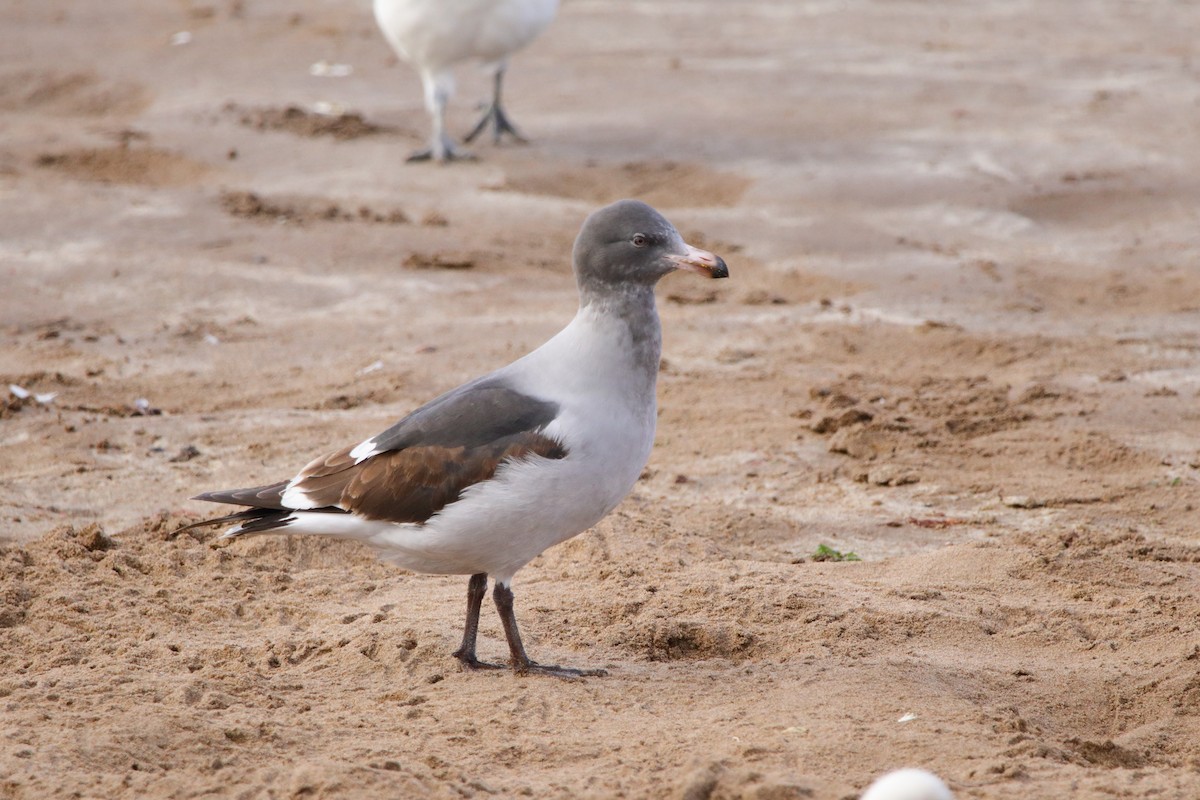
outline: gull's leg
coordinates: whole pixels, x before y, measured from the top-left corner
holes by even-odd
[[[502,134],[508,133],[517,142],[524,143],[528,141],[511,123],[503,110],[501,101],[503,76],[506,70],[506,64],[501,64],[496,70],[493,77],[493,100],[473,129],[464,137],[464,141],[469,143],[485,129],[490,120],[493,124],[493,140],[497,145],[501,140]]]
[[[551,665],[542,665],[531,661],[526,654],[519,633],[513,607],[513,594],[510,588],[497,581],[494,588],[493,597],[504,628],[510,649],[512,667],[519,674],[537,673],[566,678],[601,676],[608,674],[604,669],[576,669]]]
[[[483,668],[494,669],[502,668],[503,665],[479,661],[476,656],[476,642],[482,601],[486,592],[487,578],[487,573],[479,573],[471,576],[468,586],[468,597],[467,612],[463,638],[461,645],[453,654],[466,668],[477,669]]]
[[[422,71],[421,75],[424,91],[426,108],[431,118],[432,130],[429,146],[408,155],[407,162],[434,160],[441,163],[454,160],[473,160],[475,156],[465,151],[458,150],[445,132],[445,110],[454,88],[453,76],[448,72],[437,73]]]

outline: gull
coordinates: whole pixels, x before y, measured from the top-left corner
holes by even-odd
[[[661,352],[661,330],[653,291],[659,279],[676,270],[687,270],[712,279],[729,276],[722,258],[687,244],[663,216],[641,201],[623,200],[597,210],[585,220],[573,247],[573,267],[579,295],[579,311],[562,331],[522,358],[433,399],[379,434],[313,459],[289,480],[252,488],[206,492],[192,499],[246,506],[244,510],[187,526],[237,523],[222,538],[271,533],[320,535],[360,541],[374,547],[383,560],[418,573],[469,575],[467,613],[461,646],[452,654],[468,669],[501,667],[477,659],[476,644],[480,612],[489,576],[494,580],[493,598],[507,639],[511,667],[519,674],[537,673],[565,677],[603,675],[604,671],[539,664],[528,658],[518,630],[511,584],[516,572],[545,549],[584,532],[606,516],[630,491],[650,457],[656,426],[656,384]]]
[[[479,60],[492,72],[493,98],[482,117],[465,139],[469,143],[492,122],[494,142],[498,143],[505,132],[521,143],[526,141],[510,122],[501,105],[502,84],[509,57],[530,43],[553,20],[559,0],[374,0],[375,18],[385,37],[399,57],[413,66],[419,74],[423,85],[425,106],[432,120],[432,131],[429,146],[410,155],[408,161],[435,160],[441,162],[472,157],[467,153],[457,149],[444,130],[445,109],[454,90],[453,66],[465,61]]]

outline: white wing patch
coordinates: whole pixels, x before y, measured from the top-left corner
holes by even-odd
[[[357,445],[350,451],[349,456],[355,459],[356,465],[367,459],[379,454],[381,451],[377,450],[375,442],[373,438],[364,441]]]
[[[309,495],[299,484],[306,478],[304,470],[298,475],[292,478],[282,493],[280,499],[283,506],[290,509],[301,510],[311,510],[323,506],[313,499]],[[355,460],[356,465],[384,451],[377,448],[374,438],[361,442],[350,451],[349,456]]]
[[[293,478],[285,489],[281,495],[281,504],[287,508],[301,510],[312,509],[317,507],[316,503],[302,490],[296,487],[298,478]]]

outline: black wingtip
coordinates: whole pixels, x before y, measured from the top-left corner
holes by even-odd
[[[209,526],[216,524],[213,520],[202,520],[179,527],[172,532],[172,536],[194,529]]]
[[[229,515],[222,517],[202,520],[185,525],[172,532],[176,535],[194,529],[215,526],[227,523],[233,515]]]
[[[198,521],[178,528],[176,534],[197,528],[237,523],[239,527],[225,534],[221,538],[231,538],[248,533],[260,533],[287,526],[294,518],[291,510],[281,510],[250,508],[241,511],[215,518]]]

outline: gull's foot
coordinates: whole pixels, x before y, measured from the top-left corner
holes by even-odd
[[[587,677],[603,677],[609,675],[605,669],[580,669],[551,665],[545,665],[534,662],[529,662],[523,666],[514,667],[517,674],[522,675],[536,674],[545,675],[566,679],[575,679]]]
[[[457,652],[452,655],[462,664],[465,669],[473,670],[504,669],[506,665],[481,661],[473,654],[467,655]]]
[[[503,135],[508,133],[516,142],[523,143],[529,142],[511,123],[501,107],[493,103],[487,107],[483,115],[472,130],[464,138],[464,142],[471,143],[487,126],[490,121],[493,125],[493,142],[499,144]]]
[[[440,163],[445,163],[451,161],[472,161],[476,159],[475,155],[468,151],[457,148],[449,138],[444,138],[432,141],[429,146],[413,152],[405,160],[410,163],[434,160]]]
[[[436,155],[431,148],[425,148],[414,152],[407,157],[406,161],[410,163],[420,162],[433,160],[443,163],[451,161],[475,161],[477,156],[467,151],[455,149],[450,149],[440,155]]]

